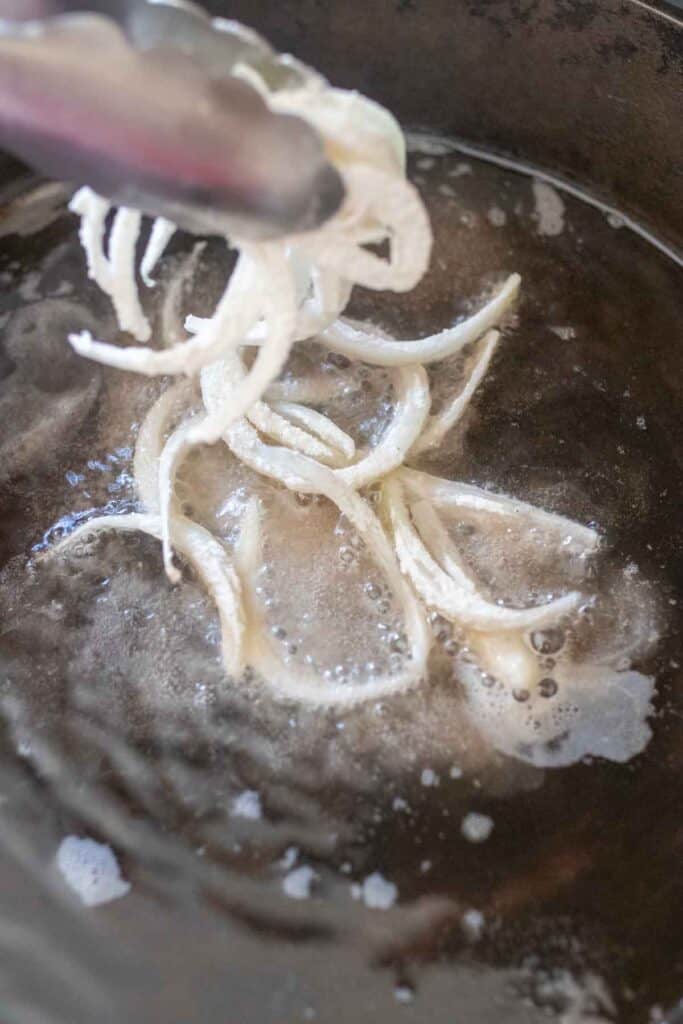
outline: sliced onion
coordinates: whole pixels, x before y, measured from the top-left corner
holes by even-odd
[[[69,209],[80,216],[79,238],[86,256],[88,275],[106,294],[110,294],[112,287],[112,270],[104,250],[104,241],[106,222],[111,206],[109,202],[96,194],[92,189],[85,187],[78,190],[71,199]]]
[[[139,341],[147,341],[151,335],[151,327],[141,307],[135,273],[136,245],[141,231],[142,213],[121,207],[114,216],[109,245],[109,256],[112,285],[110,293],[121,329],[129,332]]]
[[[187,419],[176,428],[165,443],[159,461],[159,509],[162,531],[163,562],[167,576],[172,583],[180,582],[181,574],[173,563],[173,553],[172,544],[175,538],[175,523],[178,519],[174,490],[177,470],[192,446],[188,439],[195,423],[195,419]]]
[[[261,433],[284,445],[320,461],[334,463],[339,461],[339,453],[333,447],[291,422],[287,417],[287,411],[291,411],[292,403],[274,403],[272,409],[266,402],[255,402],[248,411],[247,418]]]
[[[179,409],[187,407],[192,393],[192,387],[189,381],[180,380],[164,391],[151,408],[140,427],[135,448],[133,469],[136,486],[140,499],[148,512],[158,514],[160,509],[159,490],[159,460],[164,444],[164,436]]]
[[[158,399],[140,429],[134,463],[136,483],[147,514],[103,518],[84,525],[67,540],[104,529],[143,530],[162,540],[165,569],[174,582],[181,576],[172,561],[173,547],[194,566],[219,608],[227,671],[236,676],[246,656],[275,696],[322,705],[349,704],[401,692],[425,675],[431,639],[424,603],[475,632],[487,652],[504,650],[492,640],[550,624],[576,607],[576,592],[535,608],[507,608],[484,598],[441,519],[462,508],[563,530],[589,548],[599,543],[595,531],[510,498],[404,468],[406,458],[435,447],[458,421],[485,374],[499,337],[496,330],[518,294],[520,279],[515,273],[482,309],[462,323],[423,340],[399,341],[341,318],[354,284],[399,292],[413,288],[428,267],[432,243],[430,223],[416,189],[404,179],[404,141],[392,117],[365,98],[330,89],[323,79],[304,75],[302,86],[271,91],[258,73],[242,68],[239,73],[257,81],[272,109],[299,114],[319,128],[345,182],[347,195],[340,211],[319,229],[278,242],[240,243],[238,262],[211,319],[187,318],[186,327],[195,336],[162,351],[102,344],[85,332],[69,338],[76,351],[106,364],[150,375],[199,373],[205,413],[191,416],[192,388],[187,382],[169,389]],[[243,520],[236,554],[242,585],[221,542],[180,513],[175,500],[175,476],[190,446],[223,440],[243,464],[295,491],[321,495],[333,502],[354,526],[400,602],[411,652],[402,670],[364,684],[332,684],[307,667],[290,668],[267,628],[253,588],[260,552],[258,504],[252,499]],[[276,381],[294,343],[317,335],[331,349],[367,363],[391,367],[395,413],[378,444],[371,451],[357,453],[353,440],[322,412],[301,403],[321,404],[339,391],[338,380]],[[90,275],[112,299],[120,325],[145,342],[151,332],[140,303],[135,273],[135,253],[142,220],[138,212],[121,207],[115,215],[107,258],[103,241],[110,204],[87,188],[73,198],[72,208],[81,215],[81,236]],[[430,419],[430,392],[424,364],[445,358],[483,337],[482,348],[464,388]],[[154,222],[140,268],[145,285],[154,286],[152,274],[176,227],[161,217]],[[384,479],[382,494],[392,533],[390,537],[358,489]],[[165,332],[184,278],[179,276],[168,291],[162,317]],[[242,360],[243,345],[259,349],[248,372]],[[388,242],[386,260],[367,246]],[[242,594],[251,629],[245,628]]]
[[[429,552],[414,527],[404,500],[400,481],[397,475],[393,475],[384,482],[384,500],[391,523],[400,565],[426,604],[447,618],[468,627],[483,631],[541,628],[555,622],[575,609],[581,597],[580,593],[572,592],[545,605],[524,609],[508,608],[488,602],[472,588],[443,570]]]
[[[154,221],[143,257],[140,264],[140,275],[146,286],[151,288],[155,286],[156,282],[151,276],[172,237],[177,232],[177,227],[173,222],[162,217],[157,217]]]
[[[550,513],[520,500],[457,481],[451,481],[404,467],[399,470],[397,475],[402,483],[414,494],[429,500],[443,513],[451,514],[459,509],[488,513],[498,516],[506,516],[539,527],[563,532],[589,550],[596,548],[601,540],[597,531],[556,513]]]
[[[461,350],[467,345],[475,341],[491,328],[499,324],[518,294],[521,281],[520,275],[512,274],[495,297],[470,318],[437,334],[419,340],[399,341],[385,337],[379,332],[353,325],[349,321],[341,320],[322,333],[321,339],[332,349],[349,357],[376,365],[393,366],[419,362],[425,364],[440,360]]]
[[[413,457],[438,446],[446,435],[460,420],[476,390],[486,374],[494,351],[500,338],[499,331],[489,331],[483,340],[481,352],[463,388],[435,415],[430,417],[425,428],[410,450],[409,456]]]
[[[351,217],[358,218],[360,209],[367,221],[381,226],[381,234],[389,239],[390,255],[386,260],[359,245],[352,232],[319,231],[297,236],[296,241],[318,267],[336,272],[343,279],[369,288],[401,292],[411,290],[425,273],[431,252],[432,236],[428,217],[417,190],[406,180],[368,166],[357,166],[344,171],[343,176],[347,191],[346,209],[353,212]],[[374,240],[379,236],[373,227],[368,238]],[[348,215],[343,207],[339,219]]]
[[[299,403],[288,401],[273,402],[272,409],[288,419],[316,435],[328,446],[340,453],[344,460],[348,461],[354,457],[356,449],[355,443],[351,437],[342,430],[328,417]],[[304,455],[311,453],[301,451]]]
[[[69,341],[79,354],[110,366],[151,376],[165,374],[193,374],[239,344],[260,315],[259,293],[255,289],[255,265],[250,253],[244,250],[212,318],[204,322],[201,329],[192,340],[162,351],[156,351],[138,347],[123,348],[94,340],[88,331],[69,335]]]
[[[265,308],[265,313],[269,328],[268,338],[261,348],[248,374],[230,394],[224,393],[220,405],[214,405],[202,422],[192,428],[188,435],[189,444],[215,443],[226,431],[232,422],[244,415],[255,401],[259,400],[267,388],[280,373],[292,346],[296,315],[294,283],[291,271],[277,244],[262,245],[258,260],[263,292],[259,297]]]
[[[416,683],[424,673],[431,640],[423,609],[401,573],[391,546],[377,518],[368,504],[359,495],[340,479],[336,472],[292,451],[264,444],[245,418],[233,423],[224,437],[233,453],[243,462],[260,473],[275,479],[291,490],[325,495],[346,515],[364,541],[370,554],[387,577],[402,606],[410,651],[410,662],[402,671],[371,684],[373,693],[397,692]],[[368,698],[365,687],[330,687],[323,683],[326,692],[318,694],[320,679],[314,673],[309,677],[297,671],[296,691],[301,698],[320,703],[352,702]],[[219,401],[226,386],[233,387],[239,382],[240,372],[239,359],[233,358],[230,364],[221,366],[220,372],[212,367],[201,375],[202,393],[208,412]],[[282,675],[267,676],[268,683],[284,696],[295,696],[293,679],[288,683]],[[248,575],[243,575],[243,584],[248,585]]]
[[[407,454],[418,438],[428,415],[430,399],[427,373],[421,365],[399,366],[391,372],[394,389],[394,415],[378,444],[354,465],[336,470],[337,477],[348,486],[359,489],[382,477],[402,464]]]

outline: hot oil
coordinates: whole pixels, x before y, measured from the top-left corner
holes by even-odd
[[[36,887],[45,895],[26,923],[20,902],[10,907],[42,942],[37,977],[62,976],[65,960],[82,965],[97,1020],[120,1019],[122,1009],[148,1020],[212,1020],[228,998],[239,1021],[405,1019],[450,1021],[454,999],[467,1005],[468,1019],[536,1020],[569,1012],[573,984],[585,993],[602,974],[621,1021],[642,1020],[654,1002],[674,1002],[679,880],[675,811],[681,797],[676,683],[681,658],[675,629],[680,591],[680,353],[680,272],[659,253],[578,201],[535,192],[529,179],[460,156],[415,153],[411,170],[429,205],[437,240],[430,277],[410,296],[356,294],[351,313],[408,338],[435,331],[475,308],[481,296],[515,270],[523,276],[522,301],[464,421],[424,469],[492,488],[598,527],[603,538],[601,553],[588,560],[554,537],[460,519],[449,525],[488,596],[521,603],[572,586],[586,591],[586,612],[556,651],[552,637],[535,638],[543,680],[556,678],[564,659],[627,664],[658,681],[652,741],[629,765],[590,760],[545,773],[499,751],[472,711],[490,689],[467,674],[466,638],[436,617],[431,681],[409,695],[339,713],[274,704],[255,678],[238,687],[224,678],[214,609],[189,572],[175,589],[164,578],[156,541],[114,534],[60,561],[45,556],[45,544],[95,508],[135,508],[130,473],[137,426],[163,383],[73,364],[59,344],[65,315],[109,340],[115,329],[107,303],[86,283],[73,221],[62,214],[31,236],[3,239],[6,307],[26,307],[5,324],[5,352],[28,316],[43,353],[35,387],[18,395],[11,371],[0,385],[23,431],[47,411],[56,430],[21,448],[6,434],[23,459],[2,486],[3,546],[1,666],[7,832],[20,839],[2,849],[4,872],[18,893]],[[401,657],[400,621],[382,582],[343,519],[323,501],[283,493],[216,449],[199,453],[183,470],[179,491],[197,518],[233,544],[249,493],[258,492],[264,510],[265,566],[259,584],[270,627],[291,667],[311,656],[321,670],[356,678]],[[99,929],[62,902],[65,894],[51,866],[59,840],[71,831],[112,845],[133,891],[98,914]],[[342,380],[333,416],[362,445],[377,438],[391,413],[385,372],[356,370],[312,347],[302,348],[292,369]],[[214,242],[200,257],[195,290],[177,314],[210,309],[227,265]],[[76,1022],[80,1013],[46,982],[31,985],[15,970],[10,996]],[[400,906],[382,913],[353,900],[349,885],[376,872],[397,885]],[[613,756],[633,694],[591,720]],[[281,880],[294,865],[315,869],[311,899],[297,902],[284,894]],[[495,827],[488,841],[474,846],[461,836],[461,819],[472,810],[489,814]],[[523,718],[536,705],[550,715],[564,698],[559,691],[496,707]],[[457,360],[430,370],[437,398],[463,374]],[[246,791],[259,793],[260,818],[236,817],[233,801]],[[461,917],[473,907],[484,915],[483,937],[474,946]],[[161,283],[179,272],[182,244],[166,262]],[[53,923],[76,920],[57,946]],[[604,998],[596,1003],[604,1019],[615,1017]],[[647,695],[634,720],[647,716]],[[471,981],[474,966],[488,982]]]

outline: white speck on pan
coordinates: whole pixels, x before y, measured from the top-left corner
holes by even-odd
[[[97,906],[125,896],[130,890],[130,884],[121,878],[120,868],[113,852],[109,846],[97,842],[89,838],[81,838],[74,836],[68,836],[62,840],[57,851],[56,860],[57,866],[66,883],[87,906]]]
[[[257,820],[261,818],[262,814],[261,802],[259,792],[252,790],[245,790],[236,797],[233,801],[231,814],[235,817],[240,817],[251,820]]]
[[[389,910],[395,903],[398,896],[398,891],[396,886],[382,876],[378,871],[365,878],[362,887],[362,895],[365,906],[371,909]]]
[[[473,170],[472,165],[466,162],[459,162],[452,171],[449,172],[449,176],[456,178],[472,174]]]
[[[289,898],[301,900],[310,898],[311,892],[311,887],[316,874],[310,866],[304,865],[293,870],[284,877],[282,884],[283,891]]]
[[[503,227],[507,221],[507,214],[503,209],[495,205],[487,211],[487,217],[492,226],[497,227]]]
[[[412,989],[405,985],[397,985],[394,989],[394,996],[397,1002],[404,1004],[407,1004],[412,1002],[414,998],[414,993]]]
[[[481,911],[472,908],[466,911],[463,915],[461,921],[462,929],[467,940],[474,943],[480,940],[483,934],[485,925],[485,919]]]
[[[570,340],[576,337],[576,332],[575,328],[569,325],[558,325],[556,326],[550,326],[549,330],[565,341]]]
[[[494,822],[489,816],[475,812],[470,812],[462,819],[461,829],[462,835],[469,841],[475,843],[480,843],[486,841],[490,835],[494,827]]]
[[[290,846],[285,851],[278,865],[285,871],[290,871],[294,866],[298,858],[299,852],[298,848],[294,846]]]
[[[537,233],[544,236],[558,236],[564,231],[565,202],[555,188],[543,181],[533,181],[532,186],[535,204],[534,217],[537,223]]]

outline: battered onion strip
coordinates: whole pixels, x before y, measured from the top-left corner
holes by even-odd
[[[409,505],[410,515],[421,538],[434,558],[440,566],[458,585],[466,593],[475,594],[478,589],[467,571],[461,556],[434,508],[428,501],[422,499]]]
[[[439,333],[420,340],[400,341],[384,337],[369,329],[355,326],[346,320],[340,320],[321,334],[321,338],[330,348],[351,358],[376,365],[393,366],[415,363],[425,364],[440,360],[461,350],[467,345],[477,340],[490,329],[499,324],[517,296],[521,281],[519,274],[513,274],[507,280],[499,292],[478,312],[466,320]]]
[[[255,402],[248,411],[247,417],[252,424],[263,434],[275,441],[320,461],[334,463],[339,461],[339,452],[334,449],[316,437],[292,423],[275,408],[263,402]]]
[[[263,315],[257,334],[266,354],[259,353],[248,388],[249,401],[257,400],[281,369],[295,339],[309,336],[307,321],[302,331],[297,312],[291,261],[302,254],[319,268],[323,276],[309,283],[320,301],[332,301],[334,309],[315,312],[314,320],[327,320],[341,311],[341,303],[348,298],[350,283],[361,283],[367,287],[403,291],[412,288],[426,270],[431,249],[431,228],[417,191],[408,182],[367,166],[347,168],[344,172],[348,195],[336,228],[326,226],[290,240],[288,252],[278,243],[241,245],[241,258],[212,319],[202,322],[193,340],[161,352],[133,347],[124,349],[94,340],[87,332],[70,335],[70,342],[79,354],[112,366],[149,375],[193,373],[246,339]],[[139,305],[133,265],[129,266],[140,226],[140,214],[122,208],[116,216],[121,218],[115,239],[112,231],[117,273],[116,281],[108,281],[120,323],[144,341],[151,331]],[[390,253],[388,261],[363,248],[352,230],[343,231],[346,222],[362,224],[363,218],[370,218],[371,225],[359,228],[358,238],[389,237]],[[193,443],[214,443],[227,425],[220,413],[205,421],[201,436],[195,435]],[[245,280],[244,263],[248,259],[248,273],[257,270],[253,280]],[[90,206],[84,203],[86,221]]]
[[[348,303],[352,289],[352,284],[335,272],[315,265],[306,253],[296,246],[289,246],[288,255],[296,274],[298,285],[298,310],[295,341],[304,340],[314,336],[332,324],[342,313]],[[262,322],[250,331],[249,340],[263,341],[265,326]]]
[[[244,463],[257,472],[277,480],[290,490],[323,495],[333,502],[347,517],[365,543],[370,555],[385,575],[402,608],[410,653],[406,666],[398,672],[374,681],[371,685],[373,694],[379,695],[398,692],[415,684],[424,674],[431,638],[422,607],[399,569],[392,547],[377,518],[366,501],[339,478],[338,473],[290,450],[264,444],[245,418],[233,423],[226,433],[225,439],[232,452]],[[331,688],[315,674],[297,668],[295,679],[283,673],[270,674],[275,664],[262,652],[269,647],[269,640],[259,644],[261,661],[255,667],[268,671],[267,678],[271,686],[284,696],[325,704],[338,703],[352,703],[360,699],[369,699],[365,686],[338,685]],[[232,357],[229,362],[205,369],[201,375],[202,395],[208,412],[219,401],[226,386],[233,387],[238,384],[243,369],[237,357]],[[243,573],[243,584],[248,586],[248,576]],[[260,633],[252,624],[252,633]],[[276,658],[277,666],[282,667],[281,660]]]
[[[174,223],[162,217],[157,217],[154,221],[140,265],[140,275],[145,285],[151,288],[155,286],[156,282],[151,276],[165,250],[177,229]]]
[[[482,350],[464,386],[436,415],[429,417],[425,428],[410,450],[409,455],[413,457],[425,451],[438,447],[447,433],[453,428],[463,415],[473,395],[486,374],[493,354],[499,341],[500,335],[498,331],[492,330],[482,340]]]
[[[336,321],[348,304],[352,289],[352,283],[337,273],[324,268],[311,265],[309,272],[312,296],[303,303],[297,328],[298,339],[305,339],[320,333]]]
[[[217,607],[221,629],[223,662],[228,676],[237,679],[244,670],[243,645],[245,622],[242,605],[240,580],[231,564],[226,551],[211,533],[198,524],[177,516],[173,524],[173,539],[178,550],[193,568]],[[86,522],[58,544],[55,550],[59,552],[87,536],[107,531],[140,531],[161,540],[162,530],[159,516],[151,514],[131,513],[124,515],[108,515]]]
[[[69,335],[69,341],[77,353],[110,366],[151,376],[165,374],[195,373],[203,366],[217,359],[227,351],[239,345],[260,315],[259,293],[255,289],[256,270],[251,252],[244,248],[212,319],[203,322],[201,329],[193,339],[165,350],[155,351],[142,347],[123,348],[94,340],[88,331]]]
[[[107,217],[111,208],[110,202],[98,196],[91,188],[83,187],[76,192],[69,203],[69,209],[80,216],[79,238],[85,253],[88,275],[106,294],[111,294],[112,284],[112,271],[104,250],[104,240]]]
[[[347,206],[360,222],[361,218],[355,210],[360,210],[367,221],[382,228],[379,234],[374,226],[369,233],[365,227],[361,236],[373,241],[384,235],[389,241],[389,258],[385,259],[362,247],[349,231],[333,233],[322,230],[305,235],[296,236],[296,242],[318,267],[336,272],[343,279],[375,290],[409,291],[416,285],[427,269],[432,243],[431,229],[425,208],[415,187],[403,178],[369,166],[358,165],[345,169],[343,175],[347,193]]]
[[[136,244],[141,231],[142,217],[141,212],[121,207],[117,211],[113,221],[109,244],[109,259],[112,275],[111,297],[121,329],[129,332],[139,341],[148,341],[151,335],[151,327],[142,309],[136,282],[135,271]]]
[[[422,365],[399,366],[391,372],[394,389],[394,415],[379,442],[358,463],[335,471],[337,476],[348,486],[358,489],[366,486],[400,466],[419,436],[429,412],[430,398],[427,373]]]
[[[207,411],[206,415],[182,424],[168,440],[161,455],[159,473],[160,500],[165,569],[170,580],[176,583],[180,578],[172,560],[171,523],[173,492],[177,469],[191,447],[202,443],[213,444],[225,433],[233,422],[247,413],[281,369],[290,350],[296,314],[294,278],[286,259],[276,245],[262,245],[258,254],[253,257],[261,272],[268,275],[269,286],[265,312],[269,328],[268,339],[260,349],[253,365],[246,377],[240,374],[236,379],[238,386],[224,388],[219,399]]]
[[[82,188],[73,196],[69,208],[81,216],[79,236],[86,254],[88,274],[112,300],[121,330],[130,331],[138,341],[147,341],[151,334],[151,328],[141,308],[135,278],[135,256],[137,239],[139,235],[142,215],[137,211],[121,208],[115,214],[109,241],[109,258],[105,255],[104,246],[106,219],[111,208],[110,204],[88,188]]]
[[[207,588],[218,609],[221,626],[224,660],[228,674],[236,677],[242,669],[244,622],[240,584],[223,546],[203,527],[178,514],[170,499],[170,494],[163,496],[160,492],[161,460],[165,451],[164,436],[169,426],[178,413],[189,405],[193,389],[188,381],[180,381],[168,388],[153,405],[140,428],[134,455],[134,475],[139,497],[153,515],[148,516],[147,531],[162,541],[167,574],[176,583],[180,575],[170,560],[170,541],[189,560]],[[139,520],[126,516],[102,517],[111,521],[112,528],[125,529],[129,519],[134,523]]]
[[[191,399],[193,387],[189,381],[179,380],[164,391],[150,409],[140,427],[134,453],[133,472],[138,495],[148,512],[158,514],[160,509],[159,492],[159,460],[164,444],[164,437],[170,425],[178,412],[187,408]]]
[[[390,520],[400,565],[426,604],[449,619],[467,627],[483,631],[541,628],[554,623],[575,609],[581,597],[580,593],[572,592],[545,605],[524,609],[508,608],[488,602],[472,588],[462,584],[462,580],[445,572],[431,555],[414,527],[404,500],[400,481],[395,474],[384,481],[384,499]]]
[[[404,467],[397,472],[398,479],[412,493],[429,500],[444,514],[451,515],[461,509],[511,518],[521,523],[555,531],[561,531],[588,550],[595,549],[601,540],[597,531],[559,514],[547,512],[535,506],[510,497],[456,481],[451,481],[422,472]]]
[[[173,492],[177,470],[190,448],[201,443],[214,444],[231,424],[246,414],[273,378],[279,374],[289,351],[295,314],[292,276],[283,258],[275,247],[263,245],[259,256],[272,275],[270,296],[267,303],[266,313],[271,329],[267,341],[260,350],[248,375],[240,380],[240,387],[225,387],[206,415],[184,422],[173,432],[164,446],[159,465],[159,494],[164,552],[164,564],[169,580],[175,584],[181,576],[173,563],[171,519],[173,512]]]
[[[355,443],[351,437],[342,430],[328,417],[299,403],[288,401],[281,401],[272,403],[272,410],[318,437],[331,449],[333,459],[336,451],[338,460],[339,453],[346,462],[354,457],[356,449]],[[311,454],[301,450],[303,454]],[[290,447],[297,448],[296,444]]]
[[[164,566],[167,576],[172,583],[180,582],[181,574],[173,563],[173,544],[175,540],[175,523],[178,517],[174,489],[176,472],[191,447],[188,438],[196,422],[194,417],[182,422],[172,433],[164,446],[159,460],[158,475],[159,497],[159,510],[161,522],[161,534]]]
[[[199,375],[203,409],[197,413],[196,392],[188,380],[174,385],[159,397],[140,428],[134,460],[136,486],[147,513],[104,517],[81,526],[59,548],[86,534],[107,530],[143,530],[162,541],[165,570],[174,583],[181,577],[172,557],[175,548],[193,567],[218,606],[227,674],[237,677],[246,662],[255,668],[274,695],[317,705],[348,705],[405,691],[425,677],[431,640],[425,608],[433,608],[470,630],[502,642],[508,632],[545,626],[574,610],[580,596],[574,592],[535,608],[508,608],[484,598],[441,519],[463,510],[512,518],[522,524],[562,530],[590,550],[599,541],[595,531],[510,498],[406,469],[405,459],[436,446],[459,420],[486,372],[500,335],[497,330],[518,294],[521,279],[515,273],[474,316],[436,335],[403,342],[341,318],[354,285],[398,292],[410,290],[427,270],[432,241],[429,219],[416,189],[405,179],[405,149],[399,126],[386,111],[361,96],[336,90],[299,67],[296,85],[271,90],[257,71],[242,66],[241,73],[256,81],[271,109],[301,115],[317,128],[346,185],[346,199],[337,214],[316,230],[275,242],[227,241],[240,255],[211,318],[188,317],[184,327],[193,336],[163,350],[103,344],[85,332],[69,337],[76,352],[112,366],[149,375]],[[176,496],[176,475],[191,446],[221,440],[245,466],[293,491],[323,496],[336,505],[355,529],[400,605],[409,652],[398,670],[364,682],[331,682],[309,666],[291,663],[269,630],[254,587],[262,557],[258,502],[252,497],[242,521],[235,556],[240,581],[225,547],[211,533],[182,514]],[[316,336],[323,345],[348,357],[389,368],[394,395],[393,416],[373,449],[357,453],[353,439],[324,413],[324,403],[352,389],[354,381],[336,376],[278,380],[293,344]],[[110,204],[89,189],[81,189],[70,206],[81,215],[80,237],[87,256],[88,273],[113,300],[120,326],[145,342],[151,333],[141,305],[134,269],[142,214],[122,207],[115,214],[107,257],[104,237]],[[459,393],[430,418],[430,389],[425,364],[444,358],[483,338],[471,373]],[[177,228],[160,217],[153,224],[139,269],[144,284],[154,286],[153,271]],[[201,249],[197,247],[169,289],[161,311],[164,338],[178,339],[179,297]],[[380,480],[387,530],[359,490]],[[257,350],[247,371],[242,356],[246,346]],[[368,247],[387,242],[387,258]]]
[[[323,331],[337,320],[348,303],[353,285],[333,272],[312,266],[308,260],[302,260],[300,253],[290,248],[287,252],[287,257],[297,280],[299,296],[297,317],[293,340],[298,341],[307,340]],[[267,339],[267,323],[261,320],[251,328],[244,341],[251,345],[261,345]],[[196,333],[210,320],[190,314],[185,321],[185,327],[191,333]]]
[[[259,350],[256,358],[246,377],[241,382],[239,388],[223,395],[223,402],[213,407],[204,419],[188,432],[189,444],[214,444],[225,432],[231,423],[246,413],[251,405],[261,397],[269,385],[280,374],[291,348],[296,315],[294,283],[290,269],[278,246],[274,244],[262,245],[258,259],[259,269],[267,283],[267,290],[262,297],[265,301],[265,314],[269,327],[268,339]]]

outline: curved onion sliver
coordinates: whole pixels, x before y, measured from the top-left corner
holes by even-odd
[[[596,530],[556,513],[551,513],[518,499],[457,481],[451,481],[416,470],[403,467],[396,474],[411,493],[429,500],[442,512],[448,515],[461,509],[520,519],[539,527],[563,532],[588,550],[593,550],[599,545],[600,536]]]
[[[241,584],[226,551],[213,535],[198,524],[177,516],[173,523],[173,543],[192,566],[217,607],[221,628],[223,661],[228,675],[236,679],[243,670],[243,644],[245,625],[241,596]],[[89,520],[58,544],[55,550],[59,552],[86,536],[105,531],[141,531],[161,540],[162,528],[159,516],[151,514],[131,513],[124,515],[111,515]]]
[[[486,335],[482,343],[482,350],[463,388],[435,415],[430,417],[423,431],[411,448],[409,455],[413,457],[425,451],[438,447],[447,433],[453,428],[463,415],[476,390],[486,374],[493,354],[500,338],[500,332],[493,330]]]
[[[351,358],[364,361],[374,365],[393,366],[415,363],[427,364],[450,356],[481,337],[485,332],[499,324],[518,294],[522,278],[517,274],[512,274],[498,293],[478,312],[464,321],[439,333],[420,340],[400,341],[383,336],[379,333],[341,319],[321,334],[321,339],[332,349]]]
[[[401,484],[397,476],[391,476],[384,483],[384,499],[392,527],[397,553],[401,567],[427,605],[446,617],[468,627],[483,631],[541,628],[557,621],[575,608],[582,596],[574,591],[545,605],[525,609],[509,608],[488,602],[471,587],[463,585],[462,580],[444,571],[430,553],[412,523],[403,497]]]

